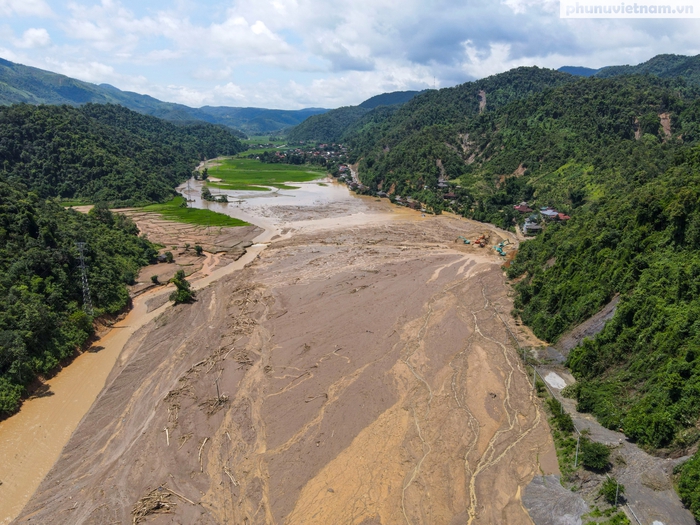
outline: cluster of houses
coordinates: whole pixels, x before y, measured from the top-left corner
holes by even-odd
[[[251,149],[264,149],[269,150],[274,149],[278,150],[273,154],[279,161],[283,161],[288,157],[304,157],[308,161],[314,163],[314,159],[318,159],[322,158],[331,162],[343,162],[347,155],[347,148],[341,144],[333,144],[305,145],[302,141],[295,146],[291,144],[287,144],[279,146],[272,144],[260,144],[251,146]],[[261,160],[259,155],[254,158]]]
[[[559,221],[564,222],[569,220],[571,217],[550,207],[543,207],[537,212],[528,206],[527,202],[522,202],[514,207],[515,210],[524,215],[530,214],[528,215],[523,226],[523,234],[528,235],[537,234],[543,229],[542,222]]]

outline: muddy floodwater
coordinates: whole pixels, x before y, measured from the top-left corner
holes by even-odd
[[[492,244],[513,236],[490,226],[450,217],[430,217],[368,197],[357,197],[332,180],[295,184],[299,189],[262,192],[227,192],[229,204],[201,202],[201,182],[181,186],[191,205],[219,211],[265,228],[243,259],[197,279],[198,299],[193,305],[161,306],[166,289],[136,298],[134,311],[98,345],[105,349],[84,355],[48,384],[53,395],[26,402],[20,414],[0,424],[0,465],[0,515],[6,523],[17,516],[17,523],[229,523],[268,524],[531,523],[520,496],[536,474],[556,474],[558,467],[546,419],[528,381],[511,336],[519,333],[509,314],[513,306],[499,257],[491,247],[483,249],[455,242],[460,235],[470,238],[486,234]],[[91,376],[89,389],[80,378]]]
[[[195,181],[181,185],[178,189],[188,200],[191,207],[204,208],[231,216],[271,230],[288,232],[308,231],[316,229],[383,223],[397,219],[414,221],[426,219],[423,215],[404,208],[387,205],[388,201],[384,200],[385,206],[376,206],[376,198],[356,195],[350,192],[347,186],[337,182],[330,177],[315,181],[289,184],[297,188],[293,190],[280,190],[272,187],[269,191],[234,191],[214,189],[213,196],[226,195],[229,203],[220,203],[201,200],[201,190],[203,183]]]

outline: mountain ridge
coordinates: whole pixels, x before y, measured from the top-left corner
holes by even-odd
[[[78,106],[88,103],[109,104],[118,104],[137,112],[176,122],[188,122],[197,120],[214,124],[221,124],[251,134],[267,134],[300,123],[310,116],[328,111],[324,108],[306,108],[299,110],[285,110],[243,107],[209,106],[194,108],[181,104],[162,101],[151,96],[123,90],[106,83],[96,84],[82,81],[57,73],[19,64],[0,58],[0,106],[20,103],[37,104],[63,104]]]

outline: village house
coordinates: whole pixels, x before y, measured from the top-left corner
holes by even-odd
[[[531,213],[534,211],[528,206],[527,202],[522,202],[518,205],[515,205],[514,208],[517,212],[524,214]]]
[[[540,211],[540,215],[546,220],[557,220],[558,218],[559,213],[555,210],[547,207],[548,208],[541,208]]]
[[[542,226],[535,221],[530,218],[528,218],[525,223],[523,227],[523,231],[524,235],[531,235],[539,233],[542,229]]]

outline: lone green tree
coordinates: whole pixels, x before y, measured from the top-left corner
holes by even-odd
[[[195,299],[195,292],[191,290],[190,283],[186,280],[184,271],[180,269],[170,281],[176,286],[176,290],[172,292],[169,298],[172,301],[176,304],[187,303],[192,303]]]
[[[195,245],[195,247],[194,248],[197,255],[197,256],[201,256],[203,251],[203,248],[199,245]]]
[[[587,438],[582,438],[580,443],[581,453],[581,461],[584,466],[590,469],[597,470],[605,470],[609,464],[610,450],[605,444],[594,442]]]

